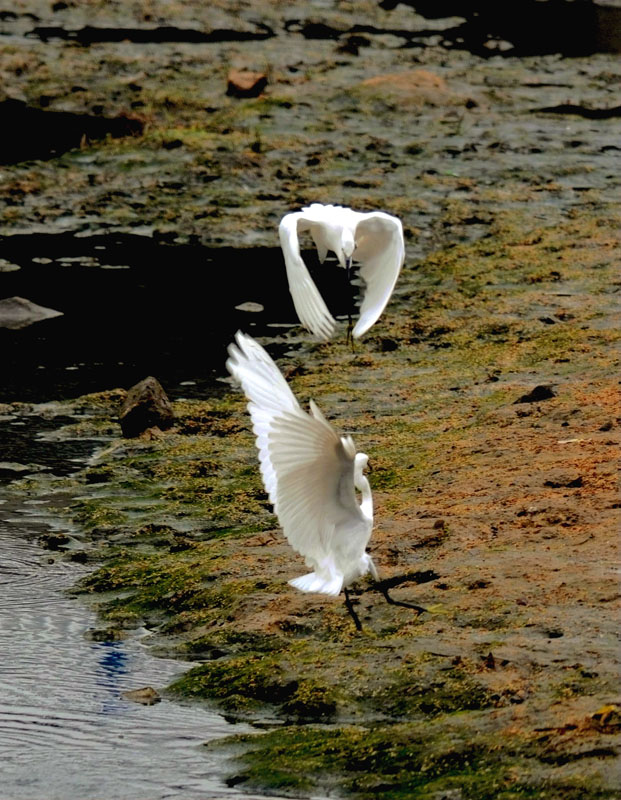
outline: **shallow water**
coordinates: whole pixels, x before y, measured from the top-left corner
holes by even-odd
[[[240,793],[224,784],[225,760],[206,751],[202,744],[209,739],[249,730],[249,726],[228,724],[220,715],[200,707],[183,705],[165,700],[151,707],[129,702],[121,698],[122,691],[146,686],[163,687],[190,665],[182,662],[152,657],[137,635],[121,642],[91,642],[84,634],[96,625],[95,615],[82,603],[64,594],[87,568],[63,561],[40,547],[36,539],[44,529],[28,516],[28,508],[16,509],[5,503],[0,506],[0,793],[3,800],[66,800],[141,799],[230,797]]]

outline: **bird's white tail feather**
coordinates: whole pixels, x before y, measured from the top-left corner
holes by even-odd
[[[301,591],[305,592],[326,594],[334,596],[338,595],[342,589],[343,579],[343,575],[338,575],[327,578],[323,578],[312,572],[294,579],[290,580],[289,584]]]

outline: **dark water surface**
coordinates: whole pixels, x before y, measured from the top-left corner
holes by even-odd
[[[17,330],[0,329],[0,401],[46,402],[117,387],[127,388],[150,374],[158,378],[171,396],[200,396],[213,391],[215,378],[225,373],[226,348],[239,328],[255,336],[272,335],[298,322],[290,297],[280,248],[207,248],[196,243],[175,243],[162,236],[105,234],[82,237],[71,233],[0,236],[2,257],[20,269],[0,273],[0,299],[18,296],[64,314]],[[352,297],[344,272],[331,262],[319,267],[315,251],[303,253],[320,289],[334,314],[346,314]],[[263,310],[254,313],[235,308],[249,302]]]

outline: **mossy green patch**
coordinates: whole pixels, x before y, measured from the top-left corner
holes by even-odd
[[[258,703],[280,703],[290,699],[298,688],[298,684],[286,675],[276,655],[259,654],[251,652],[244,655],[203,664],[192,669],[171,685],[170,691],[177,694],[202,698],[217,699],[229,710],[237,710],[254,706]]]
[[[266,787],[274,791],[288,787],[330,791],[334,785],[359,798],[385,798],[389,800],[412,798],[462,797],[468,800],[506,800],[555,797],[564,800],[579,800],[581,788],[570,779],[559,776],[542,780],[538,774],[537,757],[531,757],[526,740],[508,740],[502,735],[471,734],[465,726],[458,726],[442,720],[432,725],[401,724],[372,727],[351,726],[326,728],[304,727],[288,727],[257,736],[242,736],[226,742],[244,744],[248,750],[238,759],[241,768],[236,779],[250,787]],[[615,791],[599,785],[596,777],[589,785],[589,796],[602,800],[615,798]]]
[[[412,665],[398,670],[390,675],[390,681],[374,696],[373,701],[376,708],[391,717],[435,716],[441,714],[482,709],[494,705],[491,692],[460,668],[455,667],[438,673],[435,668],[424,670]]]

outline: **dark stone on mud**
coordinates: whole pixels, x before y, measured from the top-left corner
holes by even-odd
[[[613,422],[609,420],[599,427],[599,431],[601,431],[605,432],[609,431],[614,427],[614,423]]]
[[[345,53],[358,56],[360,47],[368,47],[372,45],[368,38],[361,36],[352,35],[347,38],[345,42],[338,47],[338,52]]]
[[[491,585],[491,581],[484,579],[478,579],[467,585],[467,590],[473,590],[485,588],[489,587]]]
[[[243,70],[231,69],[228,74],[227,95],[239,98],[245,98],[258,97],[263,91],[267,85],[268,80],[266,74],[262,73]]]
[[[47,534],[39,538],[39,542],[41,546],[47,549],[56,551],[66,547],[70,540],[66,534],[59,533],[57,534]]]
[[[514,404],[529,403],[538,402],[556,397],[556,394],[549,385],[538,385],[530,392],[521,396],[521,397],[514,401]]]
[[[110,469],[105,467],[103,468],[96,468],[88,469],[85,474],[85,479],[87,484],[104,483],[112,479],[112,473]]]
[[[583,477],[569,474],[558,473],[546,480],[543,485],[553,488],[577,488],[583,486]]]
[[[231,776],[225,779],[225,784],[229,787],[234,787],[248,781],[248,776],[240,775],[234,775],[236,776]]]
[[[480,656],[484,666],[488,669],[495,670],[496,668],[496,664],[495,657],[491,651],[485,656]]]
[[[380,348],[382,352],[388,352],[392,351],[397,350],[399,346],[397,342],[392,339],[388,338],[380,338]]]
[[[7,328],[13,330],[24,328],[42,320],[62,316],[63,312],[37,305],[29,300],[21,297],[16,296],[0,300],[0,328]]]
[[[164,430],[174,423],[174,415],[172,407],[161,385],[156,378],[149,376],[134,386],[129,390],[120,413],[119,419],[124,437],[129,438],[137,436],[150,428],[157,427]]]

